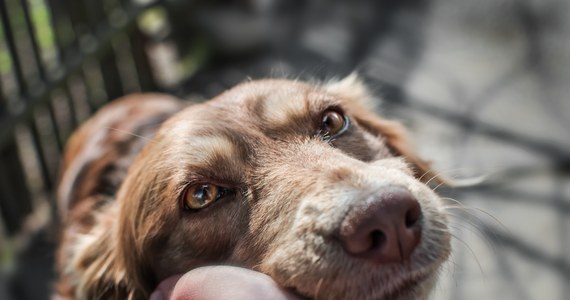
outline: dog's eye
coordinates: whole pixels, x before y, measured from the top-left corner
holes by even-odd
[[[183,200],[184,208],[188,210],[194,210],[203,208],[211,204],[227,194],[227,189],[211,184],[196,184],[192,185],[186,189],[183,196]]]
[[[324,113],[321,122],[321,126],[322,134],[331,137],[337,136],[343,133],[348,127],[348,120],[345,116],[338,112],[333,110],[329,110]]]

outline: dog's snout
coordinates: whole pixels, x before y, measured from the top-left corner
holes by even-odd
[[[365,259],[378,264],[403,262],[409,258],[421,239],[421,225],[419,221],[421,214],[421,207],[416,198],[405,188],[398,186],[387,186],[380,190],[372,200],[359,204],[351,210],[343,220],[336,235],[345,251],[352,256]]]

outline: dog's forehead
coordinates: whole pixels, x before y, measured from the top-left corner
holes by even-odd
[[[190,107],[177,119],[189,123],[187,127],[192,129],[192,131],[215,130],[235,131],[241,134],[248,134],[268,129],[285,128],[303,123],[303,126],[312,117],[311,113],[320,111],[329,106],[340,105],[339,100],[329,94],[318,86],[308,84],[300,82],[284,80],[261,80],[243,83],[204,103]]]
[[[212,153],[223,153],[222,157],[250,157],[253,152],[262,150],[264,146],[271,145],[271,140],[280,140],[292,133],[304,136],[315,133],[313,121],[315,113],[329,106],[338,104],[336,99],[317,86],[286,80],[264,80],[244,83],[227,91],[215,98],[200,104],[191,106],[180,113],[169,122],[163,131],[164,136],[173,143],[182,146],[185,152],[193,152],[193,161],[207,161],[212,157]]]
[[[317,111],[331,102],[335,99],[318,86],[300,82],[284,80],[262,80],[245,83],[236,87],[223,94],[213,101],[218,101],[223,105],[239,107],[246,119],[265,125],[279,126],[287,124],[301,116],[306,116],[312,111]]]

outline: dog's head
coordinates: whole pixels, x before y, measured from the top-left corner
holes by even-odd
[[[437,270],[449,254],[449,238],[444,210],[439,198],[417,178],[429,172],[427,165],[409,149],[399,124],[376,117],[366,106],[371,97],[362,83],[353,75],[341,81],[319,86],[284,80],[267,80],[244,83],[207,102],[189,107],[168,120],[134,162],[118,194],[119,212],[114,232],[118,242],[115,252],[126,274],[136,274],[129,282],[145,296],[164,278],[200,266],[219,263],[243,266],[266,273],[283,286],[292,288],[302,295],[328,299],[411,299],[424,298],[431,288]]]

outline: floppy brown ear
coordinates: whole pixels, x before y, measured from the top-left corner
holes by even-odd
[[[64,267],[60,270],[62,278],[58,284],[58,292],[71,298],[100,299],[127,299],[129,296],[129,285],[126,279],[125,269],[118,259],[115,250],[117,245],[113,230],[114,222],[116,218],[116,210],[110,209],[104,214],[99,214],[95,216],[98,219],[97,224],[89,233],[74,237],[73,244],[74,250],[70,251],[60,252],[60,255],[68,255],[70,265]]]
[[[384,139],[393,153],[395,155],[404,157],[414,170],[415,177],[424,182],[434,182],[446,184],[447,181],[431,169],[429,162],[421,158],[416,154],[408,140],[407,130],[398,122],[384,119],[373,113],[375,104],[374,98],[369,90],[355,72],[343,79],[335,82],[331,82],[324,87],[327,91],[345,100],[348,112],[355,121],[361,126],[371,133]]]

